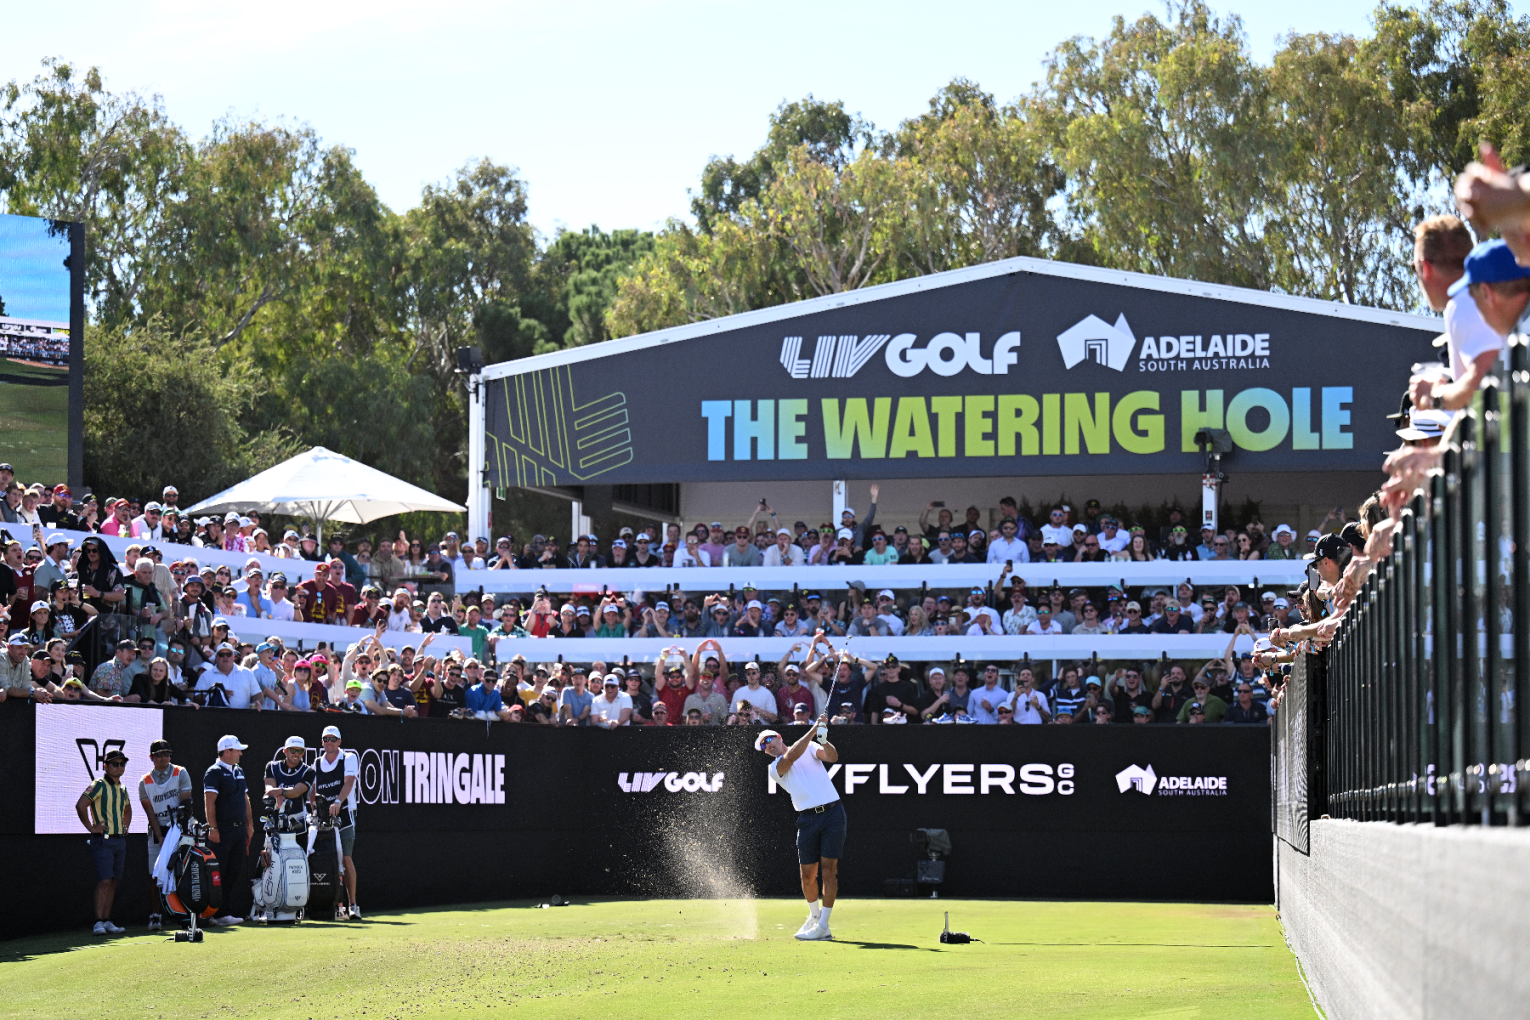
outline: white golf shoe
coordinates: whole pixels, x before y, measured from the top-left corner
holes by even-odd
[[[818,917],[810,915],[804,922],[800,929],[795,933],[794,937],[801,939],[819,926]]]
[[[831,930],[820,922],[815,924],[813,927],[798,933],[795,937],[800,940],[807,941],[832,940]]]

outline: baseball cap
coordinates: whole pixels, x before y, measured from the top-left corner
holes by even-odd
[[[754,609],[756,608],[763,609],[762,603],[758,600],[750,600],[746,605],[746,609]]]
[[[120,762],[125,763],[129,761],[128,757],[121,750],[113,749],[104,756],[103,763],[110,764]]]
[[[754,747],[756,751],[763,750],[764,743],[773,737],[780,737],[779,732],[769,729],[761,731],[754,743]]]
[[[842,527],[836,531],[836,537],[842,539],[852,539],[854,534],[852,529]]]
[[[236,735],[229,734],[221,737],[217,742],[217,751],[221,752],[232,749],[245,750],[247,746],[240,742]]]
[[[286,739],[283,745],[284,749],[294,749],[307,750],[303,737],[297,735],[293,735]]]
[[[1128,611],[1134,610],[1141,611],[1141,605],[1136,601],[1129,601],[1124,608]]]
[[[70,545],[69,541],[62,533],[52,533],[45,538],[44,546],[46,549],[59,544]]]
[[[1146,706],[1138,705],[1133,710],[1133,715],[1149,716],[1151,713],[1150,709]]]
[[[152,756],[156,754],[171,752],[172,750],[171,743],[165,739],[157,739],[150,744],[149,753]]]
[[[1506,282],[1530,276],[1530,267],[1520,266],[1505,241],[1496,239],[1479,243],[1465,258],[1465,273],[1448,288],[1447,294],[1454,297],[1474,283],[1489,283]]]
[[[878,592],[878,598],[896,599],[892,590],[888,589],[883,589]]]
[[[622,682],[622,677],[613,672],[605,675],[603,686],[620,686]]]
[[[850,507],[847,507],[842,510],[842,518],[845,516],[849,516],[854,517],[855,513],[854,509]]]
[[[346,689],[363,689],[364,687],[363,683],[358,679],[352,679],[346,683]]]
[[[1319,539],[1315,551],[1317,559],[1331,558],[1336,560],[1341,559],[1345,551],[1349,548],[1349,544],[1340,534],[1329,534]]]
[[[789,538],[792,534],[792,531],[788,528],[782,527],[777,530],[776,535],[787,535]]]
[[[29,613],[35,613],[41,610],[45,610],[49,609],[49,605],[47,601],[43,600],[39,600],[32,603]]]
[[[1274,602],[1274,608],[1289,608],[1289,601],[1284,597],[1277,597]]]
[[[1307,534],[1307,539],[1316,541],[1322,537],[1321,531],[1317,529],[1311,529]]]
[[[1102,682],[1099,676],[1091,675],[1085,679],[1084,684],[1086,686],[1093,685],[1098,687],[1102,686]]]
[[[325,727],[321,734],[321,738],[333,737],[337,739],[341,739],[341,733],[337,726],[331,725]]]

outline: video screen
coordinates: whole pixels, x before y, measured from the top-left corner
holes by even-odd
[[[50,219],[0,214],[0,463],[11,463],[17,480],[24,485],[39,483],[50,486],[69,481],[69,380],[71,347],[70,320],[71,304],[70,225]]]

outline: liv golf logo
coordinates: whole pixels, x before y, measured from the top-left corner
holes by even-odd
[[[1116,774],[1119,793],[1125,793],[1133,789],[1144,795],[1173,796],[1227,796],[1227,778],[1223,776],[1172,776],[1158,777],[1151,764],[1145,767],[1133,765]]]
[[[705,772],[689,772],[682,774],[674,771],[666,772],[631,772],[620,772],[617,779],[618,785],[623,792],[634,793],[647,793],[661,786],[669,792],[702,792],[715,793],[722,789],[725,777],[723,772],[715,772],[709,780]]]

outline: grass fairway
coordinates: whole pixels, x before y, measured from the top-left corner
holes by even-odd
[[[0,358],[0,461],[14,465],[17,478],[26,484],[41,482],[51,485],[67,481],[68,455],[68,373],[64,370],[37,367]]]
[[[59,935],[0,944],[0,1013],[9,1018],[289,1018],[510,1016],[588,1018],[746,1017],[761,1011],[829,1018],[947,1017],[976,1018],[1309,1018],[1315,1016],[1271,907],[1007,901],[845,900],[833,918],[834,943],[798,943],[791,937],[804,917],[801,901],[614,900],[544,910],[518,904],[378,916],[360,924],[305,924],[298,929],[213,929],[202,945],[176,945],[138,931],[114,940]],[[955,927],[985,940],[983,944],[944,947],[936,941],[944,909]]]

